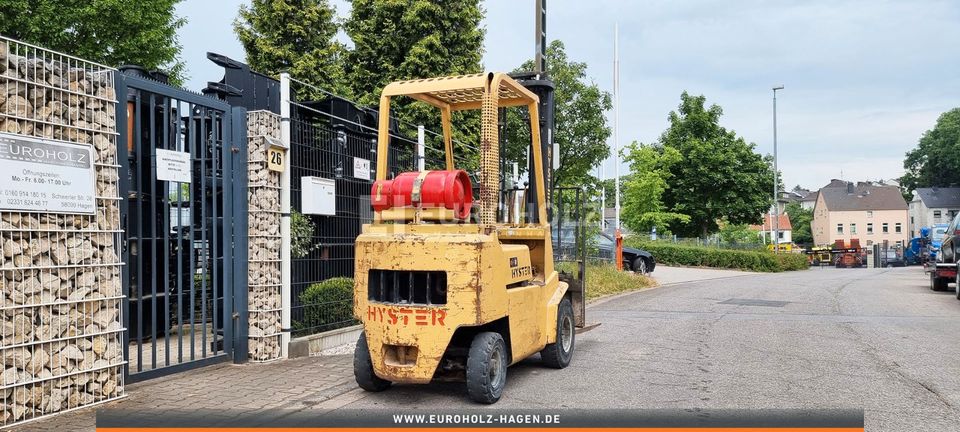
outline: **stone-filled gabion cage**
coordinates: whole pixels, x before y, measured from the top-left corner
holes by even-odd
[[[249,347],[250,360],[260,362],[278,359],[281,354],[281,296],[280,173],[268,170],[267,157],[268,139],[280,140],[280,116],[268,111],[254,111],[248,113],[248,204],[249,208],[248,225],[249,250],[248,289],[249,325],[248,329]]]
[[[95,207],[92,213],[13,212],[0,210],[0,239],[3,248],[0,257],[0,310],[3,316],[0,344],[0,427],[114,399],[124,395],[124,374],[121,263],[119,251],[120,241],[115,87],[113,69],[20,42],[0,37],[0,133],[0,137],[26,136],[92,146],[95,177]],[[50,184],[49,193],[73,193],[77,192]],[[4,172],[0,181],[11,182],[10,172]]]

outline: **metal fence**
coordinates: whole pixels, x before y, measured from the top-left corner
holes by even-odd
[[[655,241],[668,243],[695,246],[709,247],[723,249],[746,250],[767,250],[771,247],[767,244],[758,242],[754,243],[750,242],[733,242],[725,241],[717,236],[705,238],[688,238],[673,236],[660,236]],[[636,234],[633,236],[647,239],[651,238],[646,234]]]

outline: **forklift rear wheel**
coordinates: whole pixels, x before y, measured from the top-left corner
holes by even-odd
[[[354,369],[355,379],[358,385],[364,390],[372,392],[379,392],[388,389],[392,383],[377,376],[374,371],[367,342],[365,337],[365,333],[361,332],[355,349],[354,358]]]
[[[495,403],[500,399],[506,382],[507,368],[509,361],[504,340],[500,334],[495,332],[484,332],[476,335],[472,341],[467,360],[466,375],[467,388],[469,397],[476,402],[487,404]]]
[[[568,297],[564,297],[558,306],[557,329],[557,337],[555,343],[547,345],[541,352],[541,357],[545,365],[552,368],[562,369],[568,366],[572,358],[575,345],[575,338],[574,319],[572,305]]]

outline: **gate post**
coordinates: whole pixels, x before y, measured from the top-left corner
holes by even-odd
[[[247,362],[249,350],[248,329],[249,318],[248,291],[249,258],[248,249],[249,240],[248,223],[248,199],[247,188],[248,180],[247,161],[247,121],[246,108],[238,108],[231,109],[232,121],[232,140],[229,152],[230,157],[224,157],[225,162],[233,165],[227,170],[232,176],[232,206],[225,205],[232,213],[233,255],[233,271],[225,270],[230,282],[227,286],[233,294],[233,313],[226,317],[233,325],[224,325],[224,332],[231,331],[232,335],[225,333],[225,339],[232,342],[233,350],[232,354],[234,363]]]
[[[291,337],[291,232],[290,164],[288,160],[281,174],[281,225],[280,229],[281,237],[281,318],[282,334],[280,343],[282,358],[288,358],[288,348]],[[282,72],[281,77],[280,103],[281,139],[283,145],[290,149],[291,137],[291,117],[290,75]]]

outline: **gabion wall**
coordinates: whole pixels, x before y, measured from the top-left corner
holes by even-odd
[[[249,251],[248,297],[249,311],[249,353],[251,361],[268,361],[281,358],[281,275],[280,248],[281,244],[280,227],[280,173],[268,170],[266,137],[280,139],[280,117],[268,111],[253,111],[248,114],[248,159]]]
[[[2,244],[0,288],[0,310],[3,316],[0,347],[0,426],[118,398],[123,395],[123,334],[121,278],[118,179],[114,76],[112,69],[0,37],[0,131],[93,146],[96,177],[96,209],[93,215],[22,212],[0,212],[0,240]]]

